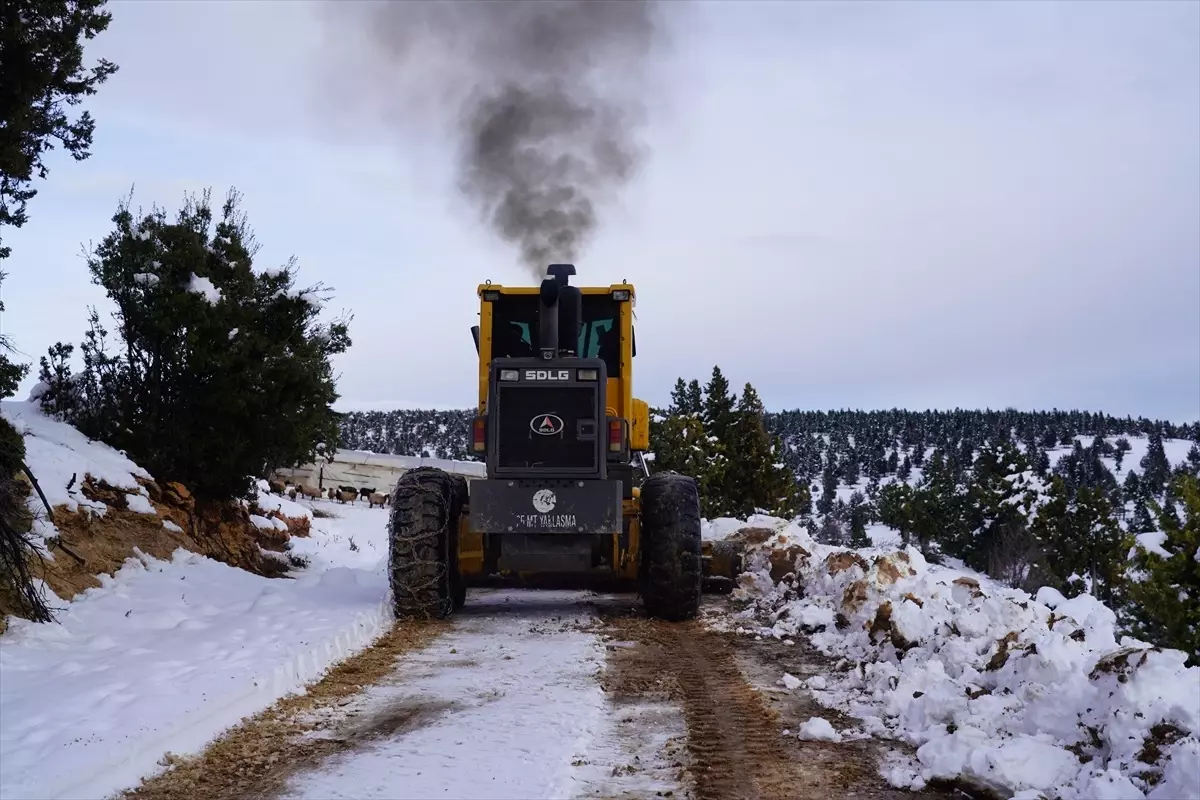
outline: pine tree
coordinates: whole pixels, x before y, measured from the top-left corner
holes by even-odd
[[[1200,443],[1193,443],[1187,454],[1187,462],[1192,471],[1192,474],[1200,476]]]
[[[912,470],[912,462],[909,455],[906,453],[896,473],[898,478],[902,481],[906,481],[910,478]]]
[[[1156,529],[1154,521],[1151,515],[1145,499],[1139,496],[1134,502],[1133,516],[1128,529],[1133,533],[1142,533],[1155,531]]]
[[[1128,501],[1134,501],[1144,496],[1140,477],[1135,471],[1131,470],[1126,473],[1126,477],[1123,483],[1123,496]]]
[[[729,457],[725,481],[731,506],[736,516],[742,517],[761,512],[788,518],[796,514],[797,489],[795,477],[785,466],[777,462],[777,443],[768,435],[764,423],[764,410],[754,387],[747,383],[737,404],[729,431]]]
[[[89,112],[84,111],[72,122],[65,107],[79,104],[85,96],[92,95],[118,68],[103,58],[90,70],[83,67],[84,43],[107,29],[112,13],[102,10],[106,0],[7,0],[0,11],[0,68],[4,89],[0,96],[0,192],[0,226],[22,227],[27,220],[27,203],[38,194],[31,186],[35,175],[44,180],[49,171],[43,159],[55,140],[77,161],[89,158],[95,123]],[[10,256],[10,248],[0,245],[0,261]]]
[[[859,548],[870,547],[872,543],[866,532],[865,523],[865,519],[866,513],[862,505],[852,505],[850,512],[850,525],[851,529],[850,540],[850,546],[854,548]]]
[[[1181,497],[1184,508],[1184,521],[1172,520],[1160,515],[1159,523],[1164,536],[1158,548],[1138,547],[1134,566],[1147,574],[1144,580],[1131,582],[1128,591],[1135,619],[1133,629],[1134,636],[1159,645],[1178,649],[1188,654],[1190,666],[1200,666],[1200,566],[1200,483],[1193,475],[1176,480],[1175,491]],[[1168,554],[1163,556],[1158,549]]]
[[[817,511],[821,514],[827,514],[832,512],[836,496],[836,491],[839,484],[836,472],[831,462],[827,463],[822,474],[822,490],[820,499],[817,504]]]
[[[854,486],[860,481],[860,466],[858,460],[858,455],[855,451],[851,450],[846,455],[841,465],[841,472],[842,478],[847,486]]]
[[[253,267],[254,241],[235,194],[231,192],[215,225],[208,193],[189,199],[173,223],[159,209],[137,220],[124,202],[113,218],[116,227],[90,255],[88,266],[94,282],[104,288],[115,307],[119,347],[111,352],[107,333],[94,309],[82,349],[85,370],[78,376],[61,376],[71,390],[47,392],[60,404],[56,410],[86,434],[123,450],[161,480],[179,480],[203,499],[221,500],[245,494],[251,487],[248,477],[315,460],[319,446],[337,448],[338,418],[331,407],[337,398],[330,359],[350,346],[346,321],[319,324],[324,287],[296,288],[294,263],[259,273]],[[60,406],[66,397],[73,407]]]
[[[912,521],[909,505],[913,495],[913,490],[907,483],[895,482],[883,487],[880,492],[878,502],[878,508],[880,520],[883,524],[898,531],[901,537],[902,545],[907,546],[910,542]]]
[[[1142,479],[1144,487],[1152,492],[1156,496],[1161,494],[1170,478],[1171,466],[1166,456],[1161,434],[1157,431],[1153,431],[1149,438],[1149,448],[1139,463],[1143,470]]]
[[[730,429],[733,423],[736,398],[730,394],[730,385],[718,366],[714,366],[711,378],[704,390],[703,413],[704,424],[708,435],[722,442],[730,442]]]
[[[1113,453],[1116,469],[1120,472],[1125,455],[1131,450],[1131,445],[1129,441],[1126,437],[1122,436],[1116,439],[1113,448]]]
[[[686,401],[685,407],[688,413],[701,414],[703,410],[703,391],[698,379],[693,379],[687,384],[686,395],[685,393]]]
[[[676,415],[688,413],[687,406],[687,387],[682,377],[678,377],[671,394],[671,405],[667,411],[668,415]]]
[[[923,468],[926,458],[926,449],[923,444],[919,444],[913,448],[911,463],[913,467],[919,468]]]
[[[981,570],[1016,587],[1023,584],[1040,553],[1028,531],[1027,509],[1034,504],[1033,492],[1022,482],[1021,475],[1029,469],[1024,455],[1011,443],[1005,442],[998,445],[984,445],[975,461],[963,502],[967,537],[953,549],[948,543],[947,552],[962,558],[969,566]]]

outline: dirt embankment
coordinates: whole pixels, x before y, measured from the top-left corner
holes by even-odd
[[[356,720],[356,712],[337,713],[342,705],[366,687],[384,681],[402,655],[423,648],[450,627],[449,621],[407,622],[398,624],[373,646],[344,661],[300,695],[289,696],[230,730],[193,758],[165,757],[166,771],[121,794],[122,800],[269,800],[282,794],[291,776],[319,765],[325,759],[418,726],[441,710],[434,705],[391,708],[384,714]],[[348,727],[336,725],[345,716],[352,721]]]
[[[63,504],[53,510],[53,521],[60,535],[47,543],[52,559],[33,559],[31,566],[34,576],[43,579],[60,599],[69,600],[87,589],[100,586],[99,574],[114,574],[137,549],[150,556],[167,560],[180,547],[265,576],[281,576],[292,566],[286,557],[290,537],[310,535],[310,519],[285,517],[277,511],[267,512],[252,505],[249,509],[237,503],[200,503],[183,485],[139,479],[156,514],[140,513],[129,508],[126,489],[113,487],[85,476],[77,491],[88,499],[106,505],[103,516],[83,508],[73,511]],[[10,589],[0,582],[0,633],[4,631],[3,617],[24,615]],[[250,514],[279,518],[288,528],[258,528],[250,519]],[[165,527],[164,520],[180,529]]]
[[[708,631],[701,622],[670,624],[633,616],[611,616],[606,619],[606,633],[633,646],[610,648],[604,687],[618,698],[668,696],[682,705],[688,728],[687,747],[690,758],[691,792],[698,800],[784,800],[828,800],[833,797],[882,799],[949,796],[930,793],[915,794],[889,787],[877,773],[877,753],[870,742],[811,742],[782,734],[790,724],[795,731],[795,710],[779,705],[751,686],[741,662],[761,660],[749,644],[732,635]]]

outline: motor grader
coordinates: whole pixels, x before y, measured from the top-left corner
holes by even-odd
[[[479,285],[479,324],[471,328],[478,357],[479,397],[470,437],[472,454],[486,464],[486,477],[471,480],[428,466],[406,472],[394,487],[389,523],[389,581],[396,616],[445,618],[464,605],[468,587],[506,585],[539,588],[582,587],[616,591],[639,590],[647,615],[676,622],[697,616],[702,590],[728,591],[740,568],[737,555],[702,542],[698,482],[677,472],[650,472],[645,456],[649,446],[649,407],[632,395],[632,372],[636,349],[633,324],[634,286],[624,282],[603,287],[571,286],[574,265],[552,264],[540,286]]]

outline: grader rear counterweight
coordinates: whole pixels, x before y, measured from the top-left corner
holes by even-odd
[[[479,286],[480,323],[472,329],[479,361],[479,399],[471,437],[473,455],[486,463],[486,478],[469,480],[432,467],[407,471],[395,485],[389,522],[389,576],[394,608],[398,617],[446,617],[463,606],[469,586],[514,585],[535,588],[581,587],[639,591],[649,616],[676,622],[697,616],[702,590],[729,591],[741,566],[737,553],[713,553],[701,536],[699,489],[694,478],[671,472],[650,474],[644,456],[649,446],[649,407],[632,395],[634,287],[626,282],[603,287],[576,287],[569,284],[574,265],[553,264],[538,287]]]

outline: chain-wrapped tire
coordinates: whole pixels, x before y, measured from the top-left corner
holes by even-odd
[[[693,478],[672,472],[662,472],[648,476],[641,487],[641,553],[640,574],[641,592],[645,609],[649,616],[669,621],[680,621],[696,617],[699,612],[703,577],[702,570],[700,504],[697,484]]]
[[[466,496],[465,480],[437,468],[421,467],[405,472],[395,487],[388,527],[389,551],[389,583],[395,615],[399,618],[444,618],[460,607],[465,599],[457,569],[457,545],[459,518]]]

